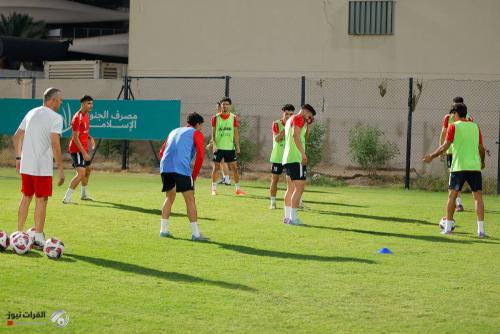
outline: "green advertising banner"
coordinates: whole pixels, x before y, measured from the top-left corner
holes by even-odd
[[[89,113],[90,127],[90,135],[95,138],[112,139],[145,140],[164,140],[168,135],[170,131],[180,126],[181,101],[177,100],[169,100],[165,101],[155,100],[95,100],[93,110]],[[43,104],[40,99],[0,99],[0,134],[13,135],[24,117],[28,111]],[[71,119],[81,106],[79,100],[64,100],[58,112],[63,116],[63,137],[70,137],[72,133],[71,128]]]

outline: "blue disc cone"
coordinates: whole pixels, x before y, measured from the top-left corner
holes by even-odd
[[[382,248],[377,252],[380,254],[393,254],[393,252],[388,248]]]

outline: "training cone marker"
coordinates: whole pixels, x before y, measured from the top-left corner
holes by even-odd
[[[380,254],[393,254],[393,252],[388,248],[382,248],[377,252]]]

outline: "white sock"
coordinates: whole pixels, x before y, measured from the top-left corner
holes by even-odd
[[[456,203],[457,207],[458,205],[462,205],[461,197],[459,195],[456,199]]]
[[[275,204],[276,200],[276,197],[270,197],[271,201],[271,204]]]
[[[286,204],[284,208],[285,214],[285,218],[290,219],[291,213],[291,208],[290,206],[286,206]]]
[[[452,229],[453,220],[446,220],[445,223],[445,227],[444,231],[446,232],[450,232]]]
[[[88,186],[81,186],[81,196],[84,197],[88,197]]]
[[[227,176],[224,176],[225,183],[230,184],[230,179],[229,175],[225,175]]]
[[[212,191],[215,191],[217,187],[217,183],[212,183]]]
[[[43,233],[35,233],[35,241],[43,241],[44,243],[45,239],[44,241],[44,237]]]
[[[480,233],[484,234],[484,221],[477,221],[478,229],[478,233]]]
[[[199,233],[198,223],[196,222],[191,222],[192,231],[192,235],[196,237],[200,237],[200,231]]]
[[[240,190],[240,184],[239,183],[235,183],[235,185],[236,191]]]
[[[161,221],[161,225],[160,232],[164,233],[168,233],[168,219],[163,219],[162,217]]]
[[[293,208],[292,206],[291,211],[291,215],[290,219],[293,220],[297,219],[297,208]]]
[[[65,194],[64,199],[66,201],[71,201],[72,195],[74,190],[70,188],[68,188]]]

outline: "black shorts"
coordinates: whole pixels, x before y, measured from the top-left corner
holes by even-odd
[[[299,163],[288,163],[290,164],[285,164],[284,167],[286,170],[286,175],[290,177],[292,181],[293,180],[306,180],[307,171],[305,166]]]
[[[448,188],[458,191],[461,191],[463,186],[465,182],[467,182],[472,192],[482,191],[482,175],[480,171],[461,171],[457,172],[450,172],[449,183]]]
[[[452,165],[452,154],[447,154],[446,157],[447,167],[450,169]]]
[[[273,174],[277,175],[281,175],[283,173],[284,167],[281,163],[272,163],[271,172]]]
[[[176,189],[176,192],[183,192],[191,190],[194,190],[194,183],[191,176],[182,175],[177,173],[161,173],[161,177],[163,185],[162,192],[170,191],[175,185]]]
[[[85,161],[81,152],[77,152],[79,153],[71,153],[72,161],[73,161],[72,165],[74,168],[78,168],[80,167],[84,168],[91,165],[91,161]]]
[[[232,162],[237,161],[236,152],[235,150],[217,150],[214,154],[213,161],[221,163],[222,159],[224,159],[224,162],[228,163]]]

